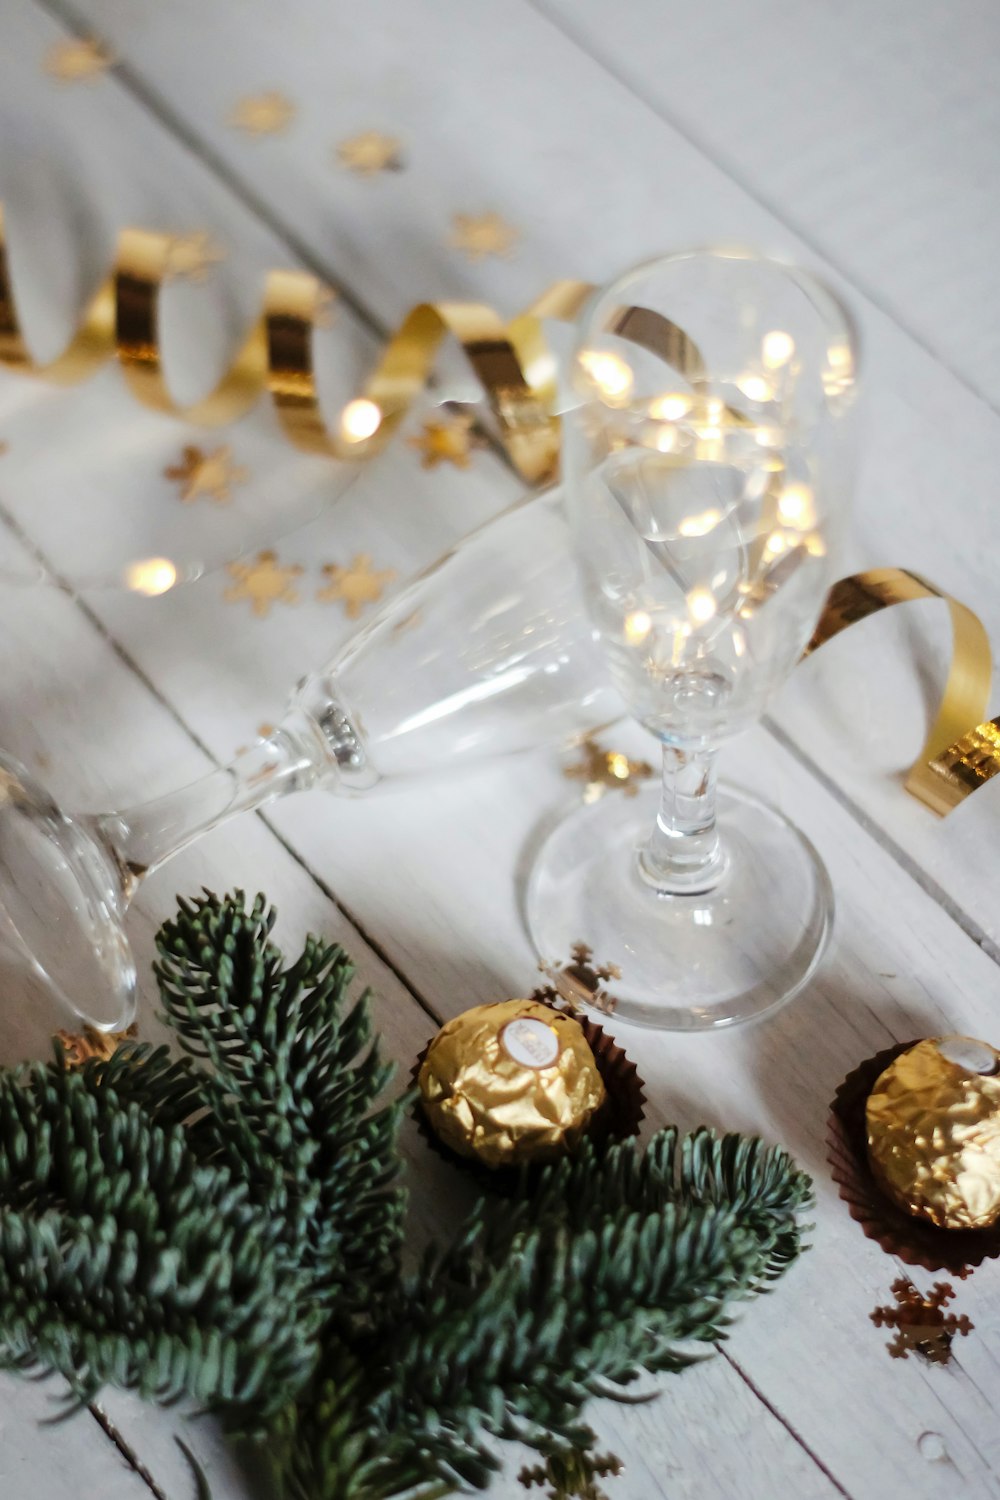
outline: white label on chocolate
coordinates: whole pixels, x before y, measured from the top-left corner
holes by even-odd
[[[500,1034],[501,1043],[508,1054],[514,1061],[529,1068],[540,1069],[550,1066],[558,1059],[560,1052],[559,1040],[553,1028],[539,1019],[527,1016],[516,1018],[505,1025]]]
[[[937,1046],[940,1053],[945,1059],[968,1071],[982,1075],[989,1075],[997,1072],[997,1055],[993,1048],[987,1044],[962,1036],[949,1036],[938,1040]]]

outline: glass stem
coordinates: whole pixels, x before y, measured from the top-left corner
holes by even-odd
[[[716,885],[727,864],[716,824],[716,750],[702,746],[677,746],[664,744],[661,799],[656,821],[648,842],[639,850],[639,868],[643,879],[663,895],[692,895],[708,891]]]
[[[113,859],[122,881],[124,903],[129,903],[140,881],[194,841],[238,814],[257,809],[277,798],[337,778],[337,768],[316,725],[303,715],[293,713],[268,737],[240,754],[233,762],[176,791],[118,812],[83,819]]]

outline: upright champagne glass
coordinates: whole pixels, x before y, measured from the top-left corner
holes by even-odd
[[[636,269],[596,296],[582,317],[571,370],[577,404],[564,419],[564,482],[587,599],[616,686],[632,714],[662,742],[663,783],[630,800],[609,798],[577,809],[551,832],[534,865],[526,896],[529,927],[541,958],[555,961],[581,940],[620,969],[618,1015],[653,1026],[695,1030],[760,1017],[797,993],[816,968],[830,927],[833,903],[827,875],[810,842],[773,807],[736,788],[715,791],[718,747],[758,718],[807,645],[824,600],[849,498],[857,350],[852,321],[831,291],[803,270],[743,251],[716,249],[673,255]]]
[[[152,801],[108,814],[69,814],[13,759],[0,753],[0,944],[18,957],[60,1002],[101,1030],[122,1029],[134,1014],[136,972],[125,924],[127,908],[140,882],[195,839],[234,815],[262,806],[282,795],[318,787],[341,795],[366,795],[425,775],[571,736],[619,717],[623,707],[608,682],[572,562],[561,495],[552,491],[520,503],[461,542],[423,576],[395,597],[322,668],[300,682],[282,725],[230,765]]]

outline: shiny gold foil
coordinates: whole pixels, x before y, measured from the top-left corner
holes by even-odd
[[[905,1211],[946,1229],[987,1229],[1000,1218],[1000,1053],[988,1044],[959,1036],[923,1040],[896,1058],[876,1081],[866,1105],[869,1159],[879,1186]]]
[[[438,1137],[456,1153],[494,1168],[555,1158],[573,1147],[606,1097],[604,1086],[579,1022],[536,1001],[513,999],[499,1003],[476,1007],[448,1022],[431,1044],[417,1077],[424,1113]]]

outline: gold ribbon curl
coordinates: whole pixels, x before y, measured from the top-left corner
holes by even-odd
[[[942,817],[1000,771],[1000,718],[985,719],[992,677],[992,655],[989,639],[979,617],[969,608],[913,571],[881,567],[846,577],[833,586],[805,656],[811,653],[847,628],[888,607],[917,600],[938,599],[948,604],[953,634],[952,661],[939,708],[921,750],[905,777],[905,789]]]
[[[110,360],[117,358],[130,391],[143,406],[210,428],[239,420],[267,391],[286,435],[297,448],[342,460],[367,459],[384,448],[412,406],[426,390],[441,342],[448,335],[457,340],[485,393],[497,425],[499,438],[517,472],[532,484],[554,478],[559,456],[559,422],[555,415],[556,365],[542,330],[542,319],[574,320],[593,289],[588,283],[567,280],[555,283],[509,324],[484,303],[421,303],[406,314],[358,396],[376,408],[377,429],[365,438],[329,430],[320,408],[313,356],[313,337],[327,293],[319,279],[303,271],[273,270],[265,278],[262,312],[213,392],[192,405],[180,406],[171,395],[164,370],[159,333],[159,298],[170,271],[172,236],[131,228],[119,234],[113,269],[86,306],[81,322],[63,353],[44,366],[34,360],[17,316],[0,204],[0,365],[66,386],[84,381]],[[696,376],[702,368],[697,350],[674,324],[647,309],[625,308],[617,319],[617,331],[634,342],[655,348],[681,371]]]
[[[63,352],[45,365],[35,361],[21,329],[12,290],[3,214],[0,203],[0,365],[65,386],[79,384],[115,358],[134,397],[145,406],[198,425],[221,426],[242,418],[267,391],[287,438],[299,449],[345,460],[365,459],[382,450],[427,386],[441,342],[447,335],[457,339],[490,404],[501,442],[517,472],[532,484],[554,478],[558,462],[559,424],[555,411],[556,364],[544,334],[542,320],[573,321],[594,289],[581,281],[559,280],[509,323],[484,303],[422,303],[405,315],[359,395],[377,408],[377,430],[359,442],[329,430],[321,412],[311,344],[328,293],[317,278],[303,271],[273,270],[266,276],[262,312],[214,390],[191,406],[180,406],[171,395],[163,367],[159,334],[159,297],[170,274],[171,235],[127,228],[119,236],[114,265],[85,308],[81,322]],[[953,630],[953,657],[942,701],[922,749],[904,781],[909,792],[943,816],[1000,771],[1000,718],[985,719],[992,668],[990,645],[981,621],[971,610],[918,575],[903,569],[883,568],[848,576],[833,587],[806,655],[851,625],[885,608],[920,599],[942,599],[949,607]],[[695,384],[704,370],[699,352],[680,328],[646,308],[622,308],[614,324],[620,336],[653,349]]]

